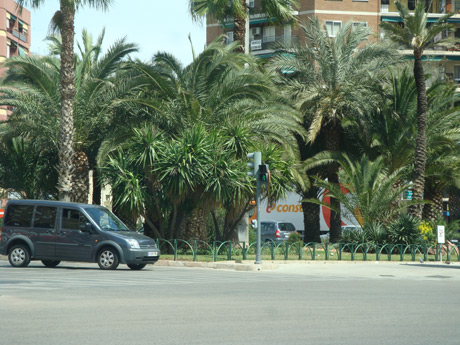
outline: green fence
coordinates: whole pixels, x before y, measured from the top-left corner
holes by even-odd
[[[395,244],[343,243],[305,243],[298,242],[292,243],[286,242],[276,243],[272,241],[264,243],[261,247],[261,260],[327,260],[350,261],[440,261],[460,261],[460,243],[456,245],[415,245]],[[197,240],[191,241],[157,239],[157,244],[161,251],[162,258],[169,258],[173,260],[204,261],[255,260],[256,242],[250,243],[241,242],[237,243],[229,241],[223,242],[216,241],[209,243]]]

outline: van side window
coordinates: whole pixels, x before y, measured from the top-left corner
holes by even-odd
[[[3,225],[7,226],[26,227],[30,227],[32,219],[33,211],[34,206],[20,205],[8,205],[7,215]]]
[[[36,209],[33,225],[34,228],[39,228],[54,229],[57,210],[58,209],[54,207],[44,206],[37,206]]]
[[[71,209],[65,209],[64,207],[63,211],[62,220],[62,228],[75,230],[79,230],[84,231],[85,227],[85,223],[89,221],[87,219],[80,211]]]

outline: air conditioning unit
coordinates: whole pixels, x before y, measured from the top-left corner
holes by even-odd
[[[261,28],[259,27],[253,27],[255,28],[251,28],[252,32],[252,36],[259,35],[260,35],[261,31]]]

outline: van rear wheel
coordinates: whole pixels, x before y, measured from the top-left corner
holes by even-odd
[[[132,270],[141,270],[147,265],[145,264],[127,264],[128,267]]]
[[[60,262],[61,261],[53,260],[42,260],[43,265],[49,268],[53,268],[57,266]]]
[[[22,244],[17,244],[12,247],[9,251],[8,255],[8,259],[11,266],[16,267],[25,267],[29,264],[30,260],[30,251],[28,247],[26,245]]]
[[[100,268],[106,270],[113,270],[117,268],[119,264],[119,256],[116,250],[112,248],[103,248],[99,253],[97,257],[97,261]]]

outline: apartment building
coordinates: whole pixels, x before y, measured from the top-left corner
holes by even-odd
[[[344,23],[351,21],[357,25],[364,25],[370,28],[372,33],[369,37],[369,41],[384,39],[385,36],[378,24],[384,21],[397,23],[401,21],[393,0],[299,0],[299,6],[294,12],[300,23],[305,23],[310,16],[316,16],[324,25],[330,36],[334,36]],[[262,57],[270,57],[273,53],[274,42],[297,42],[302,43],[302,33],[299,27],[293,26],[292,23],[275,24],[261,11],[260,0],[250,0],[249,4],[250,10],[250,53]],[[460,84],[460,44],[451,47],[437,46],[433,49],[425,52],[425,59],[433,62],[433,66],[439,70],[439,77],[453,80]],[[448,20],[456,27],[453,31],[444,33],[444,35],[455,37],[460,40],[460,0],[438,0],[429,2],[426,7],[429,17],[428,21],[434,22],[444,13],[452,12],[457,13]],[[218,23],[209,18],[207,22],[207,44],[211,42],[221,34],[226,34],[228,42],[233,41],[233,19],[229,18],[223,23]],[[416,0],[400,0],[410,11],[415,8]],[[412,56],[412,50],[404,48],[401,52],[409,57]]]
[[[3,75],[4,68],[2,66],[2,62],[9,57],[20,55],[29,55],[31,39],[30,29],[31,17],[30,11],[24,8],[20,14],[18,10],[16,2],[12,0],[0,0],[0,76]],[[0,108],[0,122],[7,118],[9,109],[4,108]]]

